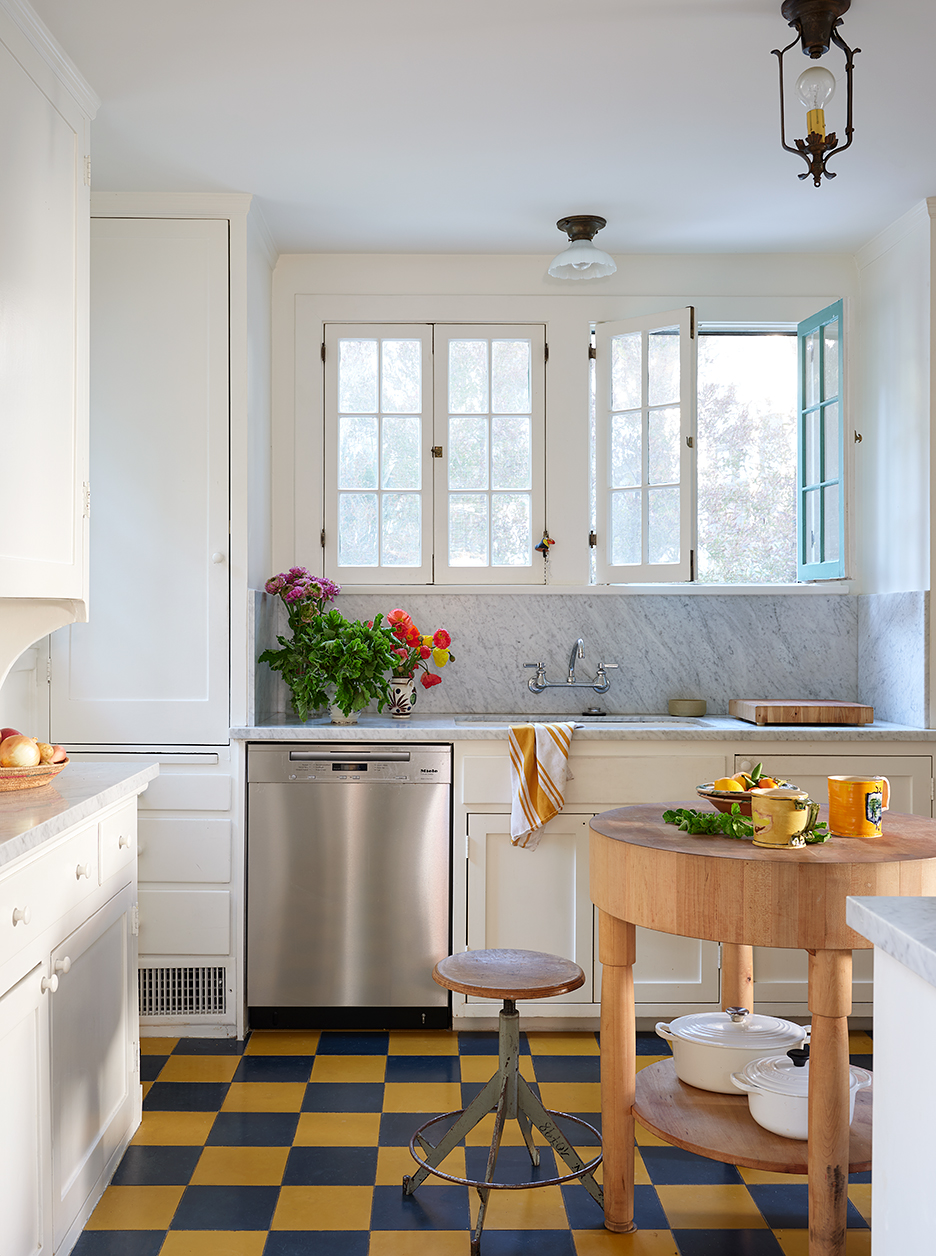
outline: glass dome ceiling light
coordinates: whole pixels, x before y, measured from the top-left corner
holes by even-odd
[[[594,237],[606,224],[606,219],[593,215],[577,215],[563,218],[556,223],[557,227],[568,235],[570,242],[569,246],[554,258],[548,269],[549,276],[563,279],[591,279],[604,277],[615,273],[617,268],[613,259],[592,243]]]

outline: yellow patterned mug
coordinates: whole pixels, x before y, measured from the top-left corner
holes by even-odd
[[[802,790],[777,788],[751,791],[752,820],[754,827],[753,843],[758,846],[775,847],[786,847],[794,844],[793,839],[812,831],[815,826],[820,805],[810,800],[808,794]]]
[[[843,837],[856,837],[871,838],[881,836],[882,813],[889,808],[889,781],[883,776],[864,777],[843,775],[828,777],[829,811],[829,827],[832,834]]]

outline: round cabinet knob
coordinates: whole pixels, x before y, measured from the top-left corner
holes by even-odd
[[[90,864],[83,864],[79,863],[76,867],[76,879],[80,879],[83,877],[90,878]]]
[[[48,977],[43,977],[41,984],[41,988],[42,992],[49,992],[53,993],[58,989],[59,981],[58,977],[55,975]]]
[[[212,553],[211,559],[212,563],[216,564],[220,564],[224,562],[225,558],[225,554],[221,551]]]
[[[751,761],[746,759],[739,762],[739,770],[746,772],[750,771],[753,766]]]
[[[72,963],[70,957],[66,956],[59,960],[55,961],[54,966],[54,972],[57,973],[67,974],[70,970]]]
[[[14,927],[20,923],[29,924],[31,920],[31,909],[27,906],[22,908],[14,908],[12,916],[12,922]]]
[[[118,844],[120,849],[129,847],[131,843],[131,837],[127,834],[120,834]]]

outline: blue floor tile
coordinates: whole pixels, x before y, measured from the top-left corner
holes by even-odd
[[[468,1197],[469,1188],[455,1185],[435,1185],[425,1181],[411,1197],[404,1195],[400,1186],[375,1186],[374,1191],[370,1229],[375,1230],[466,1230],[470,1223]]]
[[[597,1131],[597,1135],[592,1134],[583,1126],[574,1123],[561,1117],[555,1118],[555,1123],[570,1142],[577,1147],[600,1146],[601,1136],[601,1122],[600,1113],[592,1113],[572,1113],[567,1115],[577,1117]]]
[[[150,1081],[155,1081],[164,1065],[169,1058],[169,1055],[141,1055],[140,1060],[140,1078],[141,1082]]]
[[[173,1055],[214,1055],[237,1056],[243,1054],[248,1039],[214,1038],[181,1038],[173,1051]]]
[[[458,1043],[459,1055],[499,1055],[499,1037],[497,1031],[463,1031],[458,1033]],[[526,1033],[520,1032],[520,1054],[530,1055],[530,1047]]]
[[[241,1186],[187,1186],[173,1218],[170,1229],[208,1231],[244,1230],[263,1231],[269,1229],[279,1196],[279,1186]]]
[[[165,1231],[84,1231],[72,1251],[73,1256],[157,1256],[165,1240]]]
[[[131,1145],[126,1151],[112,1180],[113,1185],[188,1185],[202,1151],[201,1146],[163,1146]]]
[[[637,1032],[636,1037],[636,1055],[671,1055],[671,1049],[667,1041],[654,1032]]]
[[[376,1177],[378,1149],[362,1147],[293,1147],[290,1152],[282,1181],[282,1185],[373,1185]]]
[[[571,1230],[604,1230],[604,1213],[597,1203],[579,1183],[564,1185],[561,1190]],[[656,1192],[652,1186],[637,1184],[634,1189],[634,1219],[638,1230],[669,1230],[669,1224]]]
[[[598,1056],[538,1056],[534,1054],[533,1063],[537,1082],[600,1082],[600,1061]]]
[[[850,1055],[849,1059],[851,1064],[873,1072],[873,1056],[870,1054],[863,1054],[857,1053]]]
[[[316,1054],[363,1055],[386,1055],[389,1048],[389,1034],[385,1032],[353,1032],[323,1031],[320,1037]]]
[[[575,1256],[575,1248],[571,1233],[567,1230],[531,1230],[523,1231],[495,1230],[483,1231],[481,1242],[482,1256]]]
[[[144,1101],[143,1108],[149,1111],[219,1111],[229,1088],[227,1083],[201,1082],[157,1082],[151,1087]]]
[[[641,1146],[640,1153],[652,1183],[660,1185],[743,1184],[743,1180],[735,1166],[702,1157],[676,1147]]]
[[[567,1170],[557,1168],[557,1159],[552,1149],[540,1148],[540,1166],[534,1166],[525,1146],[501,1146],[497,1159],[494,1180],[500,1182],[538,1181],[558,1176]],[[470,1146],[465,1148],[466,1176],[478,1180],[484,1179],[489,1148],[481,1146]]]
[[[853,1173],[849,1175],[848,1180],[850,1184],[866,1183],[871,1184],[871,1170],[867,1171]]]
[[[233,1078],[235,1083],[254,1082],[309,1082],[314,1056],[245,1055],[241,1059]]]
[[[755,1184],[748,1187],[749,1192],[768,1225],[773,1229],[808,1229],[808,1186],[803,1183],[784,1184]],[[853,1203],[848,1201],[846,1226],[857,1229],[868,1229],[867,1223]]]
[[[392,1056],[388,1057],[385,1078],[386,1082],[457,1082],[461,1080],[460,1062],[457,1056]]]
[[[302,1106],[302,1112],[327,1112],[331,1113],[346,1112],[378,1112],[382,1111],[384,1088],[382,1083],[313,1083],[307,1085]]]
[[[230,1113],[217,1114],[205,1145],[214,1146],[291,1146],[298,1126],[298,1113]]]
[[[370,1239],[369,1233],[365,1231],[277,1231],[269,1234],[263,1250],[263,1256],[367,1256]]]
[[[771,1230],[711,1229],[707,1230],[673,1230],[673,1236],[681,1256],[783,1256],[783,1250]]]
[[[379,1146],[408,1146],[414,1131],[424,1125],[430,1118],[432,1113],[384,1113],[381,1117],[379,1135]],[[433,1145],[437,1144],[454,1121],[454,1117],[450,1120],[433,1125],[426,1136]]]

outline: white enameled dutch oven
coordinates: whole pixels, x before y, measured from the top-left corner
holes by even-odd
[[[808,1136],[808,1098],[809,1066],[808,1059],[799,1066],[786,1055],[754,1060],[731,1076],[739,1089],[748,1092],[749,1109],[752,1117],[759,1125],[772,1132],[791,1139],[806,1140]],[[849,1124],[854,1118],[856,1095],[859,1090],[872,1085],[872,1076],[867,1070],[851,1065],[849,1088]],[[807,1052],[796,1052],[804,1057]]]
[[[655,1026],[656,1033],[670,1043],[677,1077],[684,1082],[701,1089],[720,1093],[737,1094],[740,1089],[732,1080],[732,1073],[740,1071],[752,1060],[779,1054],[802,1044],[809,1036],[809,1029],[779,1018],[753,1014],[744,1008],[730,1008],[722,1012],[693,1013]]]

